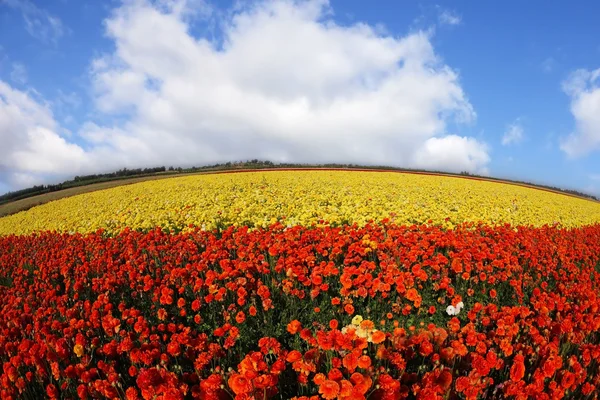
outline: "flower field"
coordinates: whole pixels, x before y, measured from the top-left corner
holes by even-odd
[[[279,172],[182,177],[121,187],[60,200],[0,220],[0,398],[141,399],[507,399],[596,399],[600,380],[600,204],[571,197],[515,186],[456,178],[373,172]]]
[[[0,235],[29,233],[48,230],[87,233],[101,228],[115,233],[126,227],[148,230],[158,226],[170,230],[179,230],[189,225],[204,226],[206,230],[230,226],[267,227],[278,221],[286,225],[310,226],[323,219],[333,225],[357,223],[363,227],[369,220],[378,221],[387,218],[399,225],[432,223],[450,228],[465,222],[485,222],[492,225],[503,224],[539,226],[558,223],[565,228],[600,223],[600,204],[577,198],[518,186],[459,178],[398,173],[335,171],[271,171],[230,174],[197,175],[140,183],[79,195],[45,204],[24,212],[0,219]]]

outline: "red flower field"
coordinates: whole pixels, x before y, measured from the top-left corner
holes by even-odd
[[[233,399],[355,399],[598,398],[600,347],[600,225],[567,230],[555,227],[523,228],[464,225],[452,230],[431,226],[396,226],[384,221],[379,225],[285,228],[278,223],[266,229],[229,228],[219,233],[199,230],[171,235],[157,229],[146,233],[128,230],[113,236],[100,231],[89,235],[46,233],[0,238],[0,398]]]

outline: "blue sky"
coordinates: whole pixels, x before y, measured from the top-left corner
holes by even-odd
[[[337,0],[251,2],[182,0],[126,1],[58,0],[54,1],[0,0],[0,193],[40,183],[54,183],[76,175],[132,167],[180,165],[185,166],[251,158],[306,162],[350,162],[472,172],[531,181],[600,194],[600,23],[600,3],[591,0],[570,8],[565,2],[380,1],[376,2]]]

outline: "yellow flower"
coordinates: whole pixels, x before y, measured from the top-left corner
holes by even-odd
[[[234,226],[265,227],[280,221],[284,226],[319,224],[322,219],[332,225],[347,223],[363,226],[370,220],[378,222],[387,217],[395,224],[406,225],[430,223],[449,228],[465,222],[482,222],[493,225],[508,223],[514,226],[525,225],[538,226],[557,223],[567,228],[600,223],[600,203],[561,194],[547,192],[515,185],[461,178],[385,172],[333,171],[267,171],[230,174],[191,175],[145,182],[82,194],[47,203],[17,214],[0,218],[0,235],[23,234],[47,230],[84,233],[93,232],[101,228],[110,233],[118,232],[127,227],[146,230],[155,227],[179,230],[193,225],[210,230],[220,227]],[[364,238],[367,251],[377,250],[376,244],[368,238]]]
[[[357,315],[353,317],[352,322],[353,325],[359,326],[363,320],[363,317],[359,315]]]
[[[82,357],[84,353],[84,349],[82,345],[78,344],[76,344],[73,349],[74,353],[78,356],[76,357]]]

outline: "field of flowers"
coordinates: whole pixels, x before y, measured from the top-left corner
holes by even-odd
[[[476,399],[480,398],[597,399],[600,377],[600,203],[515,186],[453,178],[377,172],[286,172],[281,171],[176,178],[127,186],[65,199],[0,219],[0,399],[70,398],[151,399]]]
[[[512,185],[466,179],[399,173],[339,171],[270,171],[228,174],[198,175],[139,183],[62,199],[4,218],[0,218],[0,235],[23,234],[47,230],[87,233],[101,228],[116,233],[126,227],[149,230],[157,226],[171,230],[179,230],[189,225],[204,226],[206,230],[230,226],[267,227],[278,221],[286,225],[310,226],[323,219],[333,225],[357,223],[362,226],[370,220],[377,221],[387,218],[399,225],[423,224],[429,222],[449,228],[465,222],[485,222],[492,225],[503,224],[539,226],[558,223],[565,228],[600,222],[600,204],[586,200]]]

